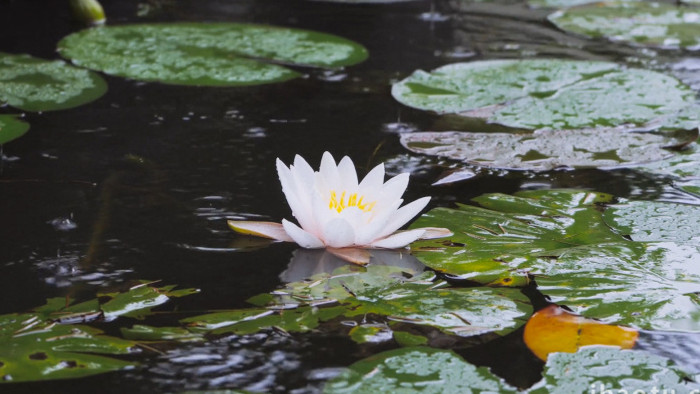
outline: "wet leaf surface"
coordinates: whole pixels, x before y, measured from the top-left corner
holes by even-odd
[[[481,283],[522,285],[527,275],[533,275],[539,290],[554,302],[569,307],[578,314],[607,322],[648,329],[700,331],[700,301],[695,294],[700,291],[700,267],[695,262],[700,261],[700,251],[697,245],[672,242],[633,242],[606,226],[594,202],[609,200],[609,196],[579,191],[543,191],[519,192],[514,196],[492,194],[479,197],[474,200],[488,209],[465,206],[456,209],[437,208],[415,221],[414,226],[439,225],[452,229],[456,234],[443,243],[423,241],[412,244],[412,251],[419,259],[432,268]]]
[[[284,65],[332,68],[350,65],[363,61],[367,56],[367,49],[356,43],[333,35],[303,30],[257,25],[226,23],[170,23],[115,26],[83,30],[66,37],[58,44],[60,54],[78,65],[110,74],[140,80],[186,85],[227,86],[250,85],[285,81],[301,75]]]
[[[324,393],[374,393],[384,391],[442,393],[516,392],[517,391],[487,369],[467,363],[453,352],[423,347],[410,347],[380,353],[355,363],[344,373],[328,382],[324,388]],[[548,359],[542,380],[523,392],[530,393],[590,393],[593,388],[599,393],[605,390],[648,390],[654,386],[660,391],[690,392],[700,386],[692,380],[689,375],[666,358],[635,350],[621,350],[615,347],[587,346],[574,353],[553,353]]]
[[[349,333],[352,340],[358,343],[379,343],[388,341],[393,338],[393,334],[387,325],[367,324],[362,324],[351,329]]]
[[[291,283],[286,288],[275,292],[281,296],[273,305],[288,306],[339,302],[345,309],[344,316],[350,317],[371,314],[385,316],[388,320],[436,327],[448,333],[466,337],[493,332],[502,335],[520,327],[533,310],[528,299],[516,289],[464,288],[450,288],[446,282],[434,281],[434,274],[428,272],[409,279],[401,275],[402,270],[394,266],[369,266],[365,268],[341,267],[330,274],[323,274],[312,277],[307,281]]]
[[[536,59],[538,60],[492,60],[450,64],[436,69],[429,73],[418,70],[407,78],[393,85],[392,94],[396,100],[410,107],[442,113],[455,113],[468,117],[483,118],[488,121],[516,128],[533,129],[545,128],[558,129],[574,129],[598,127],[612,127],[629,124],[640,126],[650,123],[652,128],[681,129],[682,123],[677,119],[658,120],[694,105],[694,95],[690,89],[675,78],[653,71],[623,68],[613,63],[603,62]]]
[[[700,162],[700,150],[695,143],[687,149],[681,152],[669,159],[643,166],[639,170],[660,175],[670,176],[674,178],[674,185],[683,190],[700,195],[700,166],[696,163]]]
[[[697,139],[697,130],[690,131],[674,137],[649,133],[637,133],[623,132],[613,129],[585,129],[560,131],[542,130],[529,134],[452,132],[420,132],[401,135],[401,142],[404,147],[413,152],[427,155],[445,157],[475,165],[494,168],[543,171],[561,167],[579,168],[596,167],[616,167],[660,160],[673,156],[673,151],[664,148],[670,146],[687,144]]]
[[[307,332],[317,327],[321,322],[329,320],[341,315],[345,309],[338,307],[333,307],[320,309],[312,307],[300,307],[292,309],[275,311],[264,309],[246,309],[214,312],[206,315],[196,316],[182,320],[188,330],[193,332],[219,334],[234,333],[240,335],[255,333],[261,330],[274,327],[286,332]]]
[[[86,326],[74,326],[43,322],[29,327],[30,322],[37,317],[31,314],[0,315],[0,372],[3,382],[18,382],[81,377],[125,368],[135,363],[100,355],[101,354],[128,354],[135,343],[130,341],[105,335],[99,330]]]
[[[173,290],[174,286],[157,288],[142,284],[123,292],[101,295],[99,300],[94,299],[75,304],[68,298],[48,298],[46,305],[36,308],[32,313],[0,315],[0,382],[14,382],[74,378],[122,369],[137,364],[134,362],[106,356],[130,354],[136,348],[137,342],[103,334],[101,330],[85,324],[99,321],[112,320],[118,316],[138,312],[145,315],[150,307],[161,304],[168,300],[168,296],[181,296],[197,292],[193,289]],[[163,332],[151,328],[150,332],[157,332],[162,338]],[[142,338],[146,329],[141,326]],[[150,296],[156,292],[159,296]]]
[[[635,241],[645,242],[654,241],[669,241],[691,245],[700,246],[700,234],[698,234],[698,223],[700,223],[700,207],[697,206],[649,201],[629,201],[624,203],[614,205],[605,211],[604,218],[606,222],[620,233]]]
[[[515,388],[511,387],[484,367],[478,368],[466,362],[453,352],[423,347],[409,347],[380,353],[351,365],[347,372],[328,382],[324,389],[324,393],[375,393],[387,391],[400,392],[449,393],[516,392]]]
[[[14,115],[0,115],[0,144],[4,144],[20,137],[26,133],[29,129],[30,125],[24,121],[20,120]]]
[[[285,288],[272,292],[273,297],[262,296],[254,297],[253,303],[267,307],[216,312],[182,320],[188,330],[193,332],[218,334],[227,333],[246,334],[253,333],[265,328],[275,327],[289,332],[305,332],[316,328],[322,322],[341,316],[350,317],[373,315],[382,316],[386,319],[381,325],[396,322],[432,326],[450,334],[467,337],[491,333],[503,335],[523,325],[533,311],[528,298],[516,289],[462,288],[449,288],[445,282],[434,282],[434,274],[428,273],[409,279],[404,276],[405,268],[389,266],[373,266],[361,267],[344,265],[330,273],[318,274],[305,281],[289,283]],[[361,342],[372,341],[371,337],[383,330],[360,326],[350,333],[351,338]],[[386,334],[386,340],[391,339],[391,329]]]
[[[591,37],[603,37],[616,41],[620,41],[632,44],[668,48],[682,48],[694,50],[700,49],[700,9],[693,7],[675,6],[667,3],[638,1],[614,1],[610,2],[594,3],[559,11],[549,16],[549,20],[563,30]]]
[[[84,325],[63,324],[48,318],[44,315],[61,316],[63,311],[52,306],[46,306],[40,313],[12,314],[0,316],[0,374],[2,382],[17,382],[81,377],[125,368],[135,363],[105,356],[110,355],[128,354],[137,343],[106,335],[100,330]]]
[[[530,270],[535,276],[540,291],[550,297],[551,301],[568,306],[576,313],[608,323],[622,324],[644,329],[700,331],[700,300],[695,293],[700,292],[700,267],[696,262],[700,261],[700,251],[698,247],[667,242],[657,243],[623,242],[586,246],[557,252],[553,251],[521,268]]]
[[[109,321],[114,319],[119,316],[124,316],[140,318],[150,313],[150,309],[156,306],[164,304],[172,297],[179,297],[199,293],[198,289],[187,289],[173,290],[175,286],[169,286],[158,288],[150,286],[144,283],[144,284],[132,287],[127,293],[110,293],[100,294],[101,297],[111,297],[109,301],[103,303],[100,308],[103,311],[105,320]]]
[[[527,391],[531,393],[553,393],[557,394],[582,393],[590,393],[593,388],[599,393],[612,389],[614,393],[621,389],[631,393],[639,389],[646,392],[655,388],[661,392],[689,392],[700,387],[697,383],[689,380],[689,375],[676,366],[668,359],[641,351],[631,350],[622,350],[612,347],[603,347],[594,346],[583,348],[575,353],[555,353],[550,356],[545,367],[543,380]]]
[[[26,55],[9,54],[0,52],[0,103],[4,102],[13,107],[28,111],[48,111],[72,108],[94,101],[103,95],[107,90],[107,85],[101,77],[90,71],[74,67],[62,61],[54,60],[46,60]]]
[[[594,203],[609,202],[613,197],[605,194],[571,190],[519,192],[513,196],[501,194],[485,194],[473,200],[483,207],[461,205],[456,209],[436,208],[421,216],[412,226],[431,226],[440,224],[456,233],[447,239],[415,242],[411,245],[412,253],[426,265],[439,271],[481,283],[511,286],[522,286],[527,283],[527,272],[512,266],[537,259],[536,254],[583,245],[623,241],[624,238],[614,233],[603,222],[600,213]]]
[[[182,342],[195,341],[200,341],[204,340],[203,336],[199,334],[191,332],[185,328],[175,327],[156,327],[136,324],[129,328],[122,327],[121,329],[122,336],[127,339],[137,341],[178,341]]]
[[[393,339],[400,345],[405,347],[426,345],[429,339],[424,336],[420,335],[415,335],[407,332],[399,331],[393,331]]]

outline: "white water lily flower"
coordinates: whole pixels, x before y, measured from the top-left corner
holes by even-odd
[[[402,195],[407,188],[409,173],[403,173],[384,182],[384,165],[380,164],[370,171],[363,180],[359,183],[353,162],[347,155],[337,164],[330,153],[324,152],[319,171],[314,171],[304,159],[297,155],[293,164],[288,167],[277,158],[277,170],[285,196],[299,225],[286,220],[281,223],[244,221],[228,221],[230,227],[241,233],[256,235],[282,241],[293,241],[305,248],[401,248],[418,239],[435,238],[452,235],[448,229],[422,228],[396,232],[397,230],[419,213],[429,202],[430,197],[423,197],[402,207]]]

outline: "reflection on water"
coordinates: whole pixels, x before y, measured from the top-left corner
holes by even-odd
[[[345,265],[352,264],[329,252],[324,249],[300,249],[295,250],[287,268],[280,275],[280,279],[284,282],[295,282],[310,278],[311,276],[322,273],[331,273],[336,269]],[[369,265],[382,266],[391,266],[404,268],[409,272],[422,272],[426,267],[413,256],[409,254],[407,250],[385,250],[373,249],[368,251],[371,255]]]
[[[136,374],[131,374],[131,378],[155,383],[161,391],[174,391],[207,389],[224,387],[259,392],[283,392],[284,388],[299,385],[304,376],[296,374],[301,365],[299,353],[303,345],[290,337],[273,332],[267,332],[244,336],[234,336],[205,343],[182,346],[158,357],[143,370]]]
[[[181,392],[187,390],[211,390],[234,389],[252,392],[310,394],[321,393],[324,382],[340,374],[351,361],[348,358],[352,344],[344,338],[336,338],[332,341],[323,340],[312,342],[308,336],[293,336],[272,330],[268,330],[257,334],[240,336],[234,335],[203,343],[189,344],[169,351],[155,358],[144,367],[126,373],[126,377],[139,385],[134,387],[136,392],[152,392],[146,388],[155,386],[157,392]],[[331,360],[323,360],[323,353],[338,350],[346,352]]]

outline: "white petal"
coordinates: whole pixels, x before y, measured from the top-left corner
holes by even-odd
[[[421,240],[428,239],[433,239],[447,237],[454,235],[452,231],[446,228],[425,227],[419,229],[425,230],[425,234],[420,237]]]
[[[384,229],[392,218],[403,201],[400,199],[395,201],[390,205],[383,208],[383,210],[377,212],[371,220],[365,225],[358,227],[358,233],[356,236],[356,245],[367,245],[378,238],[382,238],[382,234]],[[387,235],[391,232],[383,232]]]
[[[379,237],[383,237],[396,231],[423,210],[430,200],[430,197],[423,197],[408,204],[398,209],[389,222],[379,235]]]
[[[289,169],[278,157],[276,160],[276,165],[279,179],[283,189],[285,193],[291,186],[291,181],[292,177]]]
[[[359,186],[360,191],[364,194],[364,193],[380,189],[384,182],[384,178],[385,172],[383,162],[373,168],[364,178],[361,182]]]
[[[326,223],[333,219],[337,218],[339,216],[338,212],[330,208],[326,199],[318,193],[314,193],[312,197],[312,209],[313,219],[317,224],[319,230],[315,233],[320,234],[322,229],[325,227]]]
[[[296,192],[300,195],[307,195],[311,192],[314,182],[314,171],[310,166],[301,156],[297,155],[295,159],[294,165],[291,171],[293,178],[295,184],[297,188]]]
[[[360,265],[366,265],[369,263],[372,256],[369,251],[365,249],[355,248],[327,248],[327,251],[339,258],[345,261]]]
[[[301,156],[297,155],[295,158],[294,165],[291,170],[295,193],[298,198],[297,203],[301,206],[298,210],[294,212],[296,218],[302,228],[312,233],[319,233],[320,227],[314,219],[313,210],[313,197],[316,193],[314,186],[315,178],[314,171],[309,165]]]
[[[377,248],[388,248],[386,249],[400,248],[404,247],[420,238],[426,231],[422,229],[415,229],[406,231],[398,232],[380,240],[372,243],[371,246]]]
[[[358,185],[358,181],[356,172],[355,167],[351,159],[347,156],[343,157],[338,165],[338,170],[342,184],[344,189],[350,192],[356,190]]]
[[[322,156],[321,163],[320,167],[321,171],[325,168],[336,167],[336,164],[334,159],[331,153],[327,151],[325,151]]]
[[[300,177],[298,169],[293,169],[287,168],[281,160],[277,159],[277,169],[283,192],[294,216],[303,228],[312,232],[317,232],[318,228],[313,219],[311,202],[309,196],[309,187],[300,186],[301,181],[296,180]],[[303,174],[304,170],[302,165],[301,172]]]
[[[296,186],[294,181],[294,177],[291,170],[278,158],[276,162],[277,169],[278,175],[282,188],[284,194],[290,204],[290,208],[294,209],[296,207],[291,203],[290,199],[294,201],[297,206],[299,198]]]
[[[285,231],[296,243],[305,248],[320,248],[325,247],[323,243],[319,238],[312,234],[302,229],[295,224],[284,219],[281,221]]]
[[[335,161],[332,156],[329,152],[324,152],[321,162],[320,166],[319,173],[323,179],[325,186],[329,189],[338,189],[340,185],[340,175],[337,167]]]
[[[315,172],[314,171],[311,167],[300,155],[296,155],[294,161],[294,167],[295,167],[297,171],[301,171],[301,172],[313,174]]]
[[[332,189],[332,185],[328,183],[324,176],[319,172],[314,172],[314,181],[313,186],[316,193],[324,195],[324,198],[329,197],[330,191]]]
[[[229,227],[235,231],[242,234],[251,235],[283,241],[289,242],[293,242],[293,240],[285,231],[282,224],[273,222],[247,221],[239,221],[229,220],[228,223]]]
[[[340,218],[329,221],[324,227],[323,236],[326,245],[335,248],[341,248],[353,246],[355,241],[355,232],[351,224],[345,220]]]
[[[401,197],[405,191],[407,187],[409,179],[409,173],[402,173],[390,179],[383,185],[380,193],[379,198],[378,204],[382,203],[391,202]]]
[[[337,217],[344,220],[348,222],[353,229],[358,229],[365,223],[366,223],[371,215],[371,213],[362,211],[362,210],[354,206],[343,209],[337,216]]]

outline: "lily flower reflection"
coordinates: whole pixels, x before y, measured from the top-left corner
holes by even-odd
[[[424,197],[403,206],[401,197],[408,185],[409,173],[403,173],[384,182],[384,165],[380,164],[370,171],[360,183],[353,162],[347,155],[337,164],[330,153],[324,152],[319,171],[315,171],[300,155],[295,156],[294,164],[288,167],[277,158],[277,170],[285,196],[299,225],[284,219],[282,223],[247,221],[228,221],[229,227],[240,233],[254,235],[282,241],[295,242],[305,248],[327,248],[331,249],[354,248],[380,248],[391,249],[404,247],[416,240],[444,237],[453,234],[446,228],[421,228],[403,231],[396,231],[419,213],[429,203],[430,197]]]
[[[295,250],[286,270],[280,274],[281,281],[286,283],[297,282],[310,278],[315,275],[323,273],[331,274],[339,268],[348,264],[343,258],[332,253],[326,250],[318,249],[299,249]],[[394,250],[372,250],[368,255],[368,261],[373,266],[391,266],[400,268],[411,275],[415,275],[424,271],[426,267],[416,258],[409,254]]]

